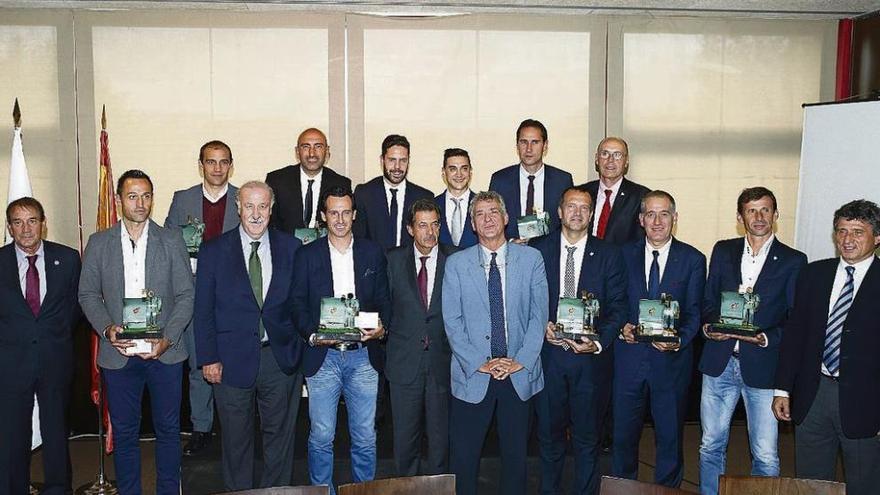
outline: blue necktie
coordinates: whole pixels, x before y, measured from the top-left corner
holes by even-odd
[[[658,260],[660,251],[654,250],[652,251],[653,257],[653,261],[650,268],[648,283],[648,299],[655,300],[660,298],[660,269]]]
[[[833,375],[839,370],[840,364],[840,350],[842,330],[848,311],[852,304],[854,293],[854,275],[855,267],[848,266],[844,268],[847,272],[847,278],[839,296],[828,318],[824,350],[823,357],[823,361],[829,373]]]
[[[500,271],[497,265],[496,260],[497,253],[492,252],[491,257],[488,280],[488,290],[490,307],[491,325],[491,353],[493,358],[498,357],[507,357],[507,346],[505,332],[505,321],[503,297]]]

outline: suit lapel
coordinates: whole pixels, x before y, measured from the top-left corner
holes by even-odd
[[[578,293],[575,297],[580,297],[580,291],[588,290],[589,285],[588,282],[589,276],[596,271],[595,265],[596,261],[595,252],[590,245],[590,239],[588,238],[584,251],[583,256],[580,274],[578,282]]]
[[[667,287],[675,272],[680,269],[679,249],[678,242],[673,238],[668,255],[666,264],[661,277],[660,285],[661,293],[668,292]]]
[[[762,282],[768,279],[772,279],[778,271],[779,267],[782,262],[781,255],[782,248],[778,239],[774,239],[762,268],[755,282],[755,291],[760,294],[758,289],[762,286]],[[737,273],[740,273],[740,280],[741,278],[741,270],[737,270]],[[741,279],[739,284],[742,284]]]
[[[46,294],[41,305],[42,308],[49,302],[55,298],[60,290],[59,285],[59,270],[65,269],[56,258],[57,254],[53,246],[44,241],[43,243],[44,251],[44,264],[46,279]]]
[[[876,295],[880,286],[880,261],[875,255],[874,259],[865,275],[860,287],[853,300],[853,307],[860,307],[865,304],[876,304]],[[852,307],[847,315],[853,314]]]
[[[559,256],[561,252],[561,231],[555,231],[550,234],[548,245],[550,250],[547,257],[545,267],[548,280],[548,289],[550,300],[555,304],[560,296],[559,291],[559,274],[562,261]],[[555,315],[551,315],[551,318],[555,318]]]
[[[631,246],[633,259],[637,261],[634,265],[635,272],[633,275],[640,281],[639,285],[640,289],[639,294],[641,299],[647,299],[648,295],[647,280],[645,271],[646,255],[646,241],[643,239]]]
[[[474,254],[470,258],[472,272],[479,275],[475,277],[468,277],[472,284],[475,291],[478,295],[480,300],[483,304],[487,314],[491,314],[490,310],[488,294],[488,287],[485,274],[486,269],[482,265],[482,247],[478,245],[474,250]],[[489,263],[487,259],[485,263]]]
[[[417,279],[417,269],[415,262],[414,254],[412,250],[408,250],[404,265],[407,290],[414,294],[419,294]],[[423,311],[426,310],[422,304]],[[418,300],[421,300],[420,295]]]
[[[152,280],[154,274],[152,268],[158,266],[159,253],[163,247],[159,245],[159,235],[157,229],[158,226],[154,227],[155,224],[149,219],[147,227],[148,231],[148,234],[145,259],[145,289],[155,289],[152,285]]]
[[[270,250],[270,254],[272,261],[272,273],[267,291],[264,299],[264,303],[272,297],[273,293],[277,291],[278,281],[276,281],[282,277],[276,277],[276,274],[281,274],[285,273],[284,259],[282,251],[276,244],[279,242],[275,230],[271,229],[268,232],[269,236]]]
[[[229,262],[234,267],[238,267],[232,269],[238,274],[239,282],[250,288],[250,283],[249,268],[246,262],[241,240],[241,233],[236,230],[236,234],[232,235],[228,245],[228,250]],[[259,305],[251,287],[250,293],[253,304],[259,307]]]
[[[121,243],[122,241],[122,233],[125,228],[123,221],[121,220],[110,229],[114,229],[111,233],[109,251],[109,263],[111,263],[111,273],[117,274],[115,276],[118,289],[119,299],[121,302],[125,297],[124,261]],[[149,270],[146,271],[148,276]]]
[[[362,286],[364,281],[365,269],[365,264],[361,254],[357,240],[354,240],[352,247],[352,251],[354,272],[355,294],[360,303],[363,304],[363,299]],[[328,250],[328,262],[329,260],[329,248]]]
[[[436,313],[441,301],[442,293],[442,281],[445,271],[446,254],[440,245],[438,248],[438,255],[436,264],[434,280],[429,307],[429,313]]]
[[[516,266],[518,259],[518,254],[516,249],[511,247],[514,245],[512,243],[507,245],[507,250],[505,262],[506,264],[504,272],[504,283],[505,317],[508,324],[508,328],[513,328],[511,316],[515,314],[515,306],[512,302],[521,300],[518,293],[522,290],[522,284],[511,276],[512,267]],[[488,287],[487,285],[486,294],[488,301]],[[511,341],[508,335],[508,343]]]
[[[739,242],[734,242],[730,243],[728,252],[727,250],[728,258],[729,268],[734,275],[737,282],[737,290],[742,284],[742,271],[741,267],[742,257],[742,251],[744,248],[745,239],[740,239]],[[762,274],[767,267],[766,263],[762,270]],[[760,278],[756,282],[756,286]]]
[[[12,288],[12,292],[17,295],[14,298],[16,302],[22,309],[27,311],[27,314],[32,314],[23,294],[21,289],[21,285],[18,276],[18,263],[14,245],[10,244],[3,250],[4,254],[0,268],[5,273],[4,277],[5,279],[4,283]]]

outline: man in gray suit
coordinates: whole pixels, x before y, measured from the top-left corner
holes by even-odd
[[[183,190],[175,192],[164,224],[165,228],[177,228],[185,225],[196,218],[205,224],[202,242],[208,241],[238,226],[239,220],[235,203],[238,189],[228,182],[234,166],[231,148],[220,140],[206,142],[200,149],[198,163],[199,172],[203,179],[202,183]],[[189,456],[195,455],[210,445],[214,413],[213,389],[205,380],[201,370],[196,365],[196,353],[192,327],[191,323],[185,331],[183,340],[188,353],[190,418],[193,426],[192,436],[183,449],[183,455]],[[196,269],[196,255],[190,254],[194,274]]]
[[[186,247],[182,238],[177,232],[161,228],[149,219],[152,207],[153,186],[149,177],[141,170],[130,170],[119,176],[115,199],[123,217],[119,224],[91,235],[85,251],[79,289],[79,301],[84,313],[101,339],[97,362],[103,371],[115,444],[114,461],[119,491],[124,494],[141,494],[139,433],[142,395],[145,385],[150,392],[152,416],[155,433],[156,493],[160,495],[180,494],[180,454],[179,421],[182,386],[182,366],[187,357],[186,349],[179,341],[192,315],[194,291]],[[126,339],[123,327],[123,298],[142,298],[146,290],[151,292],[163,302],[157,325],[162,329],[162,338],[147,340],[145,347]]]

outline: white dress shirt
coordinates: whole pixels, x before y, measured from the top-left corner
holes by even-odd
[[[747,238],[744,238],[744,244],[740,267],[741,273],[741,285],[740,289],[746,289],[753,288],[765,264],[771,247],[776,237],[772,233],[762,246],[757,253],[753,252]],[[739,352],[740,346],[740,341],[736,340],[734,347],[734,352]],[[770,344],[765,335],[764,344],[760,347],[766,347]]]
[[[396,185],[391,185],[383,177],[383,184],[385,189],[386,199],[386,211],[390,211],[392,195],[391,190],[393,188],[397,189],[396,197],[398,206],[397,213],[397,217],[394,221],[397,226],[396,233],[395,246],[400,246],[401,233],[402,227],[401,228],[404,211],[404,201],[406,190],[407,180],[405,179]]]
[[[333,286],[334,297],[342,297],[351,294],[356,295],[355,278],[355,274],[353,258],[353,236],[347,248],[343,251],[339,251],[332,243],[328,242],[329,247]]]
[[[499,270],[500,274],[504,314],[505,316],[504,320],[505,338],[508,339],[508,319],[506,309],[507,305],[506,288],[506,256],[508,248],[507,243],[504,243],[496,252],[496,264]],[[492,251],[480,244],[481,264],[484,269],[486,281],[488,283],[489,274],[491,263],[491,255]],[[491,327],[491,321],[489,326]]]
[[[203,197],[207,199],[210,203],[216,203],[227,194],[228,190],[228,183],[226,183],[220,192],[216,196],[211,194],[204,186],[202,187]]]
[[[520,203],[521,207],[520,216],[526,215],[526,208],[528,187],[529,181],[527,176],[534,175],[534,206],[536,210],[544,210],[544,175],[545,167],[542,163],[540,170],[531,175],[521,164],[519,171],[520,195]]]
[[[272,273],[272,259],[268,228],[259,239],[253,239],[245,232],[244,228],[240,225],[239,230],[246,272],[249,270],[249,261],[252,248],[250,242],[259,241],[260,243],[257,252],[261,265],[261,271],[263,300],[264,301],[271,281]]]
[[[300,167],[301,196],[303,203],[303,211],[305,211],[305,202],[308,189],[308,180],[314,180],[312,187],[312,201],[311,216],[306,227],[315,229],[318,215],[317,215],[322,178],[324,169],[323,166],[315,177],[309,177],[305,172],[302,166]]]
[[[446,215],[445,221],[451,237],[453,229],[452,221],[456,203],[453,199],[458,199],[460,203],[460,211],[459,216],[462,233],[464,232],[466,225],[465,223],[469,206],[471,191],[469,190],[465,191],[461,196],[457,198],[447,189],[445,193]]]
[[[659,278],[658,282],[662,281],[672,241],[672,237],[660,248],[654,248],[646,239],[645,254],[645,277],[646,289],[650,275],[650,271],[653,260],[653,251],[659,251],[658,261],[659,267]]]
[[[42,240],[35,254],[37,256],[35,264],[39,278],[39,294],[41,305],[45,297],[47,291],[44,246]],[[15,245],[15,251],[16,255],[19,279],[23,297],[27,298],[26,287],[26,276],[29,266],[29,262],[27,258],[28,254]]]
[[[622,183],[623,177],[620,177],[612,186],[608,187],[600,179],[598,183],[598,188],[596,196],[596,204],[594,210],[594,214],[592,232],[593,236],[597,235],[598,230],[599,218],[604,207],[606,197],[605,192],[606,188],[611,190],[609,209],[610,207],[612,209]]]
[[[560,235],[561,240],[560,245],[560,261],[559,284],[559,292],[560,296],[565,293],[565,269],[568,252],[567,247],[573,246],[576,248],[573,254],[574,258],[574,266],[575,290],[577,290],[577,286],[580,279],[584,255],[589,236],[587,235],[574,244],[570,244],[567,240],[564,235]],[[599,354],[603,350],[600,342],[597,340],[592,342],[597,346],[597,351],[593,354]],[[580,297],[580,294],[575,294],[575,297]],[[550,315],[552,319],[557,315]]]
[[[126,228],[124,221],[119,222],[121,233],[121,245],[123,256],[123,274],[125,290],[124,297],[129,298],[139,298],[144,296],[144,290],[147,289],[145,281],[145,275],[146,271],[145,262],[148,238],[149,224],[144,225],[140,238],[136,241],[131,238],[129,233]]]
[[[432,298],[436,269],[438,258],[438,246],[435,245],[427,256],[428,258],[425,263],[427,275],[427,300],[429,305]],[[416,278],[421,268],[421,257],[425,256],[414,245],[413,249],[415,260],[415,262]]]

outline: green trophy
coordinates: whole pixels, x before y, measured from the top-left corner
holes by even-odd
[[[663,293],[658,300],[640,299],[639,304],[639,322],[635,332],[635,338],[637,342],[643,342],[680,343],[680,338],[674,324],[680,315],[679,303],[672,299],[671,295]]]
[[[185,224],[180,226],[185,244],[190,257],[191,258],[197,258],[199,249],[202,242],[205,229],[205,224],[197,218],[189,217],[187,224]]]
[[[297,228],[294,232],[294,236],[301,241],[303,245],[311,243],[319,238],[327,236],[327,228]]]
[[[599,339],[595,324],[599,314],[600,308],[599,302],[592,293],[582,291],[582,298],[560,298],[557,311],[557,320],[555,326],[555,336],[559,339],[565,338],[580,342],[582,338],[594,341]]]
[[[708,329],[709,332],[750,337],[754,337],[762,330],[754,324],[754,316],[760,303],[760,296],[749,287],[738,292],[724,290],[721,294],[720,317],[719,322],[711,324]]]
[[[362,333],[356,326],[355,322],[359,312],[359,303],[352,293],[346,296],[338,297],[325,297],[321,299],[319,327],[314,338],[319,341],[343,341],[356,342],[361,340]]]
[[[526,240],[548,234],[550,229],[549,215],[545,212],[537,210],[535,214],[523,216],[517,219],[519,237]]]
[[[157,322],[162,309],[162,301],[160,297],[156,296],[152,290],[145,290],[142,298],[123,298],[123,319],[122,326],[124,331],[121,338],[128,339],[157,339],[163,337],[163,333]]]

